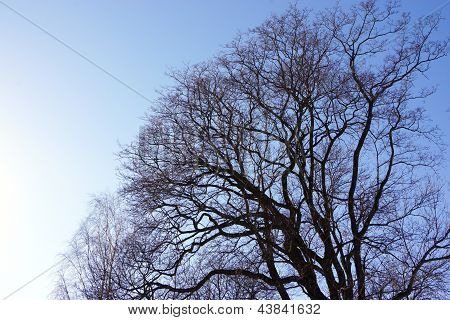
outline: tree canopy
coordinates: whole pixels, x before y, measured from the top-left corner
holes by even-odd
[[[79,278],[96,280],[83,298],[137,299],[263,299],[267,298],[356,299],[399,299],[448,298],[449,244],[449,216],[444,187],[436,173],[443,160],[443,146],[439,131],[426,118],[425,98],[434,91],[416,87],[417,76],[426,73],[432,62],[448,54],[448,40],[435,40],[433,36],[441,18],[436,13],[412,22],[409,15],[399,12],[399,3],[389,2],[382,7],[370,0],[360,3],[347,10],[337,6],[316,13],[293,6],[284,15],[271,17],[261,25],[236,37],[213,59],[172,73],[173,85],[163,91],[146,118],[136,140],[122,151],[122,187],[117,196],[124,205],[121,214],[126,217],[127,232],[114,240],[114,268],[99,268],[84,274],[60,277],[58,295],[66,298],[79,297],[80,290],[67,285]],[[81,257],[78,264],[85,267],[97,250],[106,254],[96,258],[109,260],[112,246],[89,246],[92,237],[77,241],[85,249],[68,251],[68,261]],[[108,282],[108,295],[98,295]],[[100,242],[111,244],[111,238],[100,237]],[[70,270],[74,264],[68,264],[62,271]]]

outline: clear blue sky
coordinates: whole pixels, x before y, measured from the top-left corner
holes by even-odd
[[[0,299],[54,263],[87,213],[87,203],[91,195],[99,192],[114,191],[117,185],[116,172],[117,162],[114,154],[120,149],[118,143],[126,144],[137,134],[139,125],[149,103],[125,88],[4,7],[0,6]],[[289,1],[164,1],[48,0],[44,1],[2,0],[153,100],[157,95],[155,91],[168,82],[165,72],[170,68],[201,61],[211,57],[239,31],[244,31],[259,24],[272,13],[282,13],[289,5]],[[450,136],[450,113],[444,111],[450,107],[449,59],[445,58],[433,67],[428,78],[420,81],[427,85],[438,84],[440,89],[427,103],[430,117],[445,131],[447,141]],[[53,285],[51,276],[44,276],[15,295],[13,299],[45,299]],[[415,18],[427,14],[447,0],[410,1],[403,1]],[[310,1],[297,1],[299,7],[318,9],[331,5],[333,1],[314,0]],[[447,19],[442,25],[439,37],[449,37],[450,24]],[[444,8],[444,17],[450,19],[450,4]],[[443,174],[449,176],[447,167]]]

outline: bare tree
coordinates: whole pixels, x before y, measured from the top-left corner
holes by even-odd
[[[115,281],[118,277],[116,272],[120,259],[124,240],[128,233],[129,226],[125,217],[122,204],[118,198],[111,195],[101,195],[94,198],[91,203],[92,211],[83,223],[71,241],[67,252],[57,274],[57,283],[53,296],[60,299],[86,299],[107,300],[119,298],[120,291]]]
[[[293,7],[285,15],[273,17],[260,26],[238,37],[216,59],[171,74],[176,84],[164,91],[140,133],[138,141],[123,152],[124,194],[143,218],[142,224],[152,223],[157,255],[148,254],[152,262],[146,285],[152,291],[185,295],[195,294],[215,277],[243,277],[261,282],[275,290],[282,299],[305,296],[314,299],[389,299],[448,297],[449,219],[436,171],[443,156],[438,130],[430,125],[420,104],[432,91],[414,87],[416,76],[426,72],[433,61],[448,53],[448,40],[436,41],[431,38],[441,18],[433,14],[411,24],[409,15],[399,13],[397,3],[389,2],[382,10],[372,1],[365,1],[346,11],[338,6],[314,15]],[[197,269],[196,278],[180,280],[190,265]],[[212,264],[205,256],[222,263]]]
[[[445,56],[448,51],[448,40],[432,40],[441,18],[436,13],[412,23],[408,14],[399,13],[397,2],[388,2],[382,9],[373,1],[365,1],[346,11],[338,6],[315,14],[293,7],[282,16],[273,16],[260,26],[240,35],[214,59],[170,74],[176,84],[164,90],[141,130],[137,140],[121,153],[123,185],[120,194],[127,203],[128,217],[133,227],[124,240],[119,262],[113,268],[116,297],[135,299],[195,298],[234,299],[296,298],[327,299],[420,299],[449,297],[449,212],[438,170],[443,158],[443,149],[439,131],[428,121],[422,103],[434,91],[415,87],[417,76],[426,73],[432,62]],[[79,278],[88,279],[84,272]]]

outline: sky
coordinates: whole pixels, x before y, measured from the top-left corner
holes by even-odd
[[[88,215],[88,202],[94,194],[114,191],[118,185],[117,171],[119,146],[132,142],[151,103],[125,87],[2,5],[6,3],[132,87],[150,100],[156,99],[158,90],[170,83],[166,73],[171,69],[206,60],[213,56],[239,32],[258,25],[271,15],[284,12],[292,1],[261,0],[245,1],[186,1],[176,0],[166,1],[48,0],[44,1],[0,0],[0,298],[4,297],[55,263],[81,222]],[[427,100],[426,108],[430,117],[443,131],[446,140],[450,142],[450,93],[449,76],[450,66],[448,57],[436,62],[427,78],[420,79],[421,85],[438,85],[438,92]],[[51,272],[18,291],[9,299],[47,299],[55,283]],[[448,2],[443,0],[404,0],[404,7],[416,18],[427,14]],[[450,36],[450,4],[443,8],[444,21],[437,36],[442,38]],[[319,9],[332,5],[334,1],[315,0],[305,1],[297,0],[297,6]],[[450,170],[447,166],[442,172],[443,177],[450,178]],[[340,1],[345,5],[354,1]]]

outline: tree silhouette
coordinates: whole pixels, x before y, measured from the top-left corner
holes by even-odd
[[[449,222],[444,190],[436,171],[443,159],[440,132],[428,122],[421,103],[434,90],[415,87],[417,76],[426,72],[431,62],[446,56],[449,42],[432,39],[441,18],[435,13],[412,23],[408,14],[399,13],[397,3],[391,1],[381,8],[373,1],[365,1],[347,10],[337,6],[315,14],[292,7],[284,15],[272,17],[258,27],[238,36],[214,59],[170,74],[176,84],[163,91],[140,131],[138,139],[121,152],[123,186],[120,193],[129,208],[134,231],[129,234],[115,282],[126,298],[259,298],[276,297],[283,299],[306,297],[313,299],[410,299],[448,297]]]

